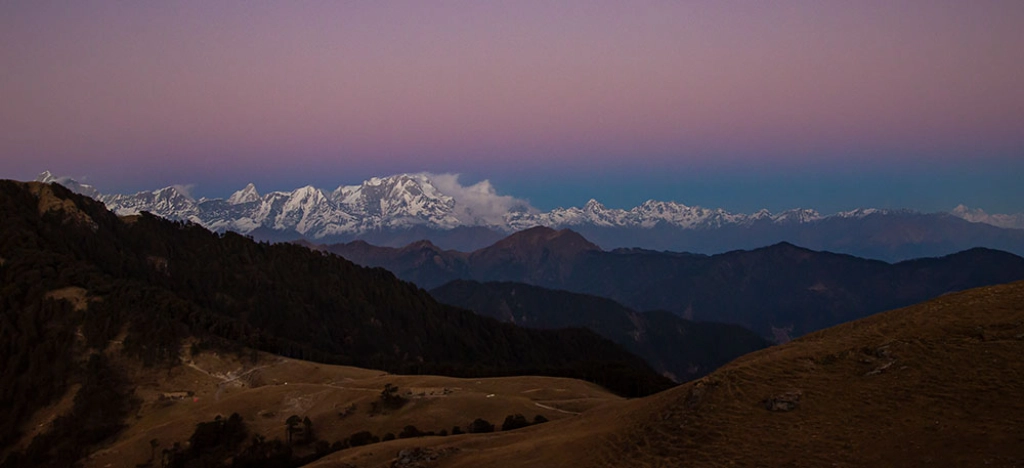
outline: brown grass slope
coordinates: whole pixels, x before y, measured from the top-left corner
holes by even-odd
[[[428,466],[701,466],[829,467],[876,466],[1024,466],[1024,301],[1024,281],[961,292],[814,333],[790,343],[746,355],[706,377],[650,397],[598,408],[576,417],[520,431],[456,439],[408,440],[339,452],[313,466],[388,466],[400,449],[416,446],[446,454]],[[766,407],[774,398],[779,408],[794,400],[796,407],[788,411],[771,411]]]
[[[86,467],[134,467],[150,460],[150,440],[158,440],[157,460],[162,449],[187,441],[198,423],[237,413],[243,417],[251,435],[285,439],[285,420],[293,414],[311,418],[317,438],[330,442],[341,440],[359,431],[368,431],[380,437],[388,433],[399,434],[405,426],[412,425],[423,431],[450,431],[454,425],[464,428],[477,417],[499,425],[508,414],[543,415],[553,422],[593,408],[623,400],[594,384],[578,380],[548,377],[516,377],[465,379],[429,375],[407,376],[388,374],[380,371],[294,360],[261,353],[257,363],[233,355],[205,352],[188,358],[183,365],[157,370],[121,362],[129,371],[137,396],[141,401],[137,411],[126,422],[129,427],[83,461]],[[385,384],[396,385],[409,402],[401,408],[374,414],[371,409]],[[181,399],[164,399],[161,395],[189,391],[191,396]],[[41,411],[40,423],[61,409],[55,406]],[[303,455],[314,450],[311,446],[296,446],[296,453]],[[449,437],[427,437],[416,440],[441,440]]]
[[[792,343],[748,355],[701,380],[653,397],[652,412],[615,437],[611,448],[616,465],[673,466],[684,460],[698,466],[1018,466],[1024,463],[1024,319],[1024,281],[948,295],[918,305],[881,314],[815,333]],[[799,395],[798,407],[788,412],[767,411],[765,400],[788,393]]]

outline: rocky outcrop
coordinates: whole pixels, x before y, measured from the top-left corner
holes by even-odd
[[[798,390],[792,390],[765,399],[763,402],[766,409],[773,412],[786,412],[794,410],[799,407],[802,391]]]

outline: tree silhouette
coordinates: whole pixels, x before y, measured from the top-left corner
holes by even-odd
[[[292,414],[286,421],[286,437],[288,444],[292,443],[292,439],[293,433],[297,431],[297,425],[303,420],[297,415]]]
[[[406,438],[419,437],[424,434],[415,427],[416,426],[410,425],[406,425],[403,429],[398,436],[398,438]]]
[[[502,425],[502,431],[507,431],[529,426],[530,424],[525,417],[521,414],[517,414],[513,415],[508,415],[505,419]]]
[[[381,413],[390,410],[395,410],[400,408],[406,404],[408,400],[399,394],[399,388],[388,382],[380,394],[379,401],[371,403],[371,413]]]
[[[468,427],[468,433],[488,433],[494,431],[494,425],[483,419],[479,418],[470,423]]]
[[[370,444],[379,442],[381,440],[368,431],[361,431],[351,435],[348,440],[351,447],[356,447]]]
[[[303,426],[303,443],[311,443],[314,439],[314,435],[312,427],[312,423],[308,416],[303,418],[302,422]]]

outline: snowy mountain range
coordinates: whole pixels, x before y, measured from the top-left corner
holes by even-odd
[[[988,224],[999,227],[1013,229],[1024,229],[1024,213],[1010,214],[989,214],[981,209],[971,209],[960,203],[951,213],[951,214],[971,222],[982,223]]]
[[[424,238],[439,238],[436,233],[472,228],[491,234],[475,241],[462,236],[465,245],[451,245],[450,248],[474,248],[492,241],[505,234],[537,226],[574,229],[584,233],[604,247],[678,248],[678,243],[653,242],[650,237],[666,238],[665,231],[695,235],[728,232],[789,232],[800,226],[830,225],[838,221],[917,216],[953,216],[975,223],[985,223],[1004,228],[1024,229],[1024,215],[991,215],[961,206],[952,212],[927,215],[903,210],[859,209],[825,216],[811,209],[795,209],[774,213],[764,209],[750,215],[671,202],[650,200],[629,210],[609,208],[592,199],[582,207],[557,208],[543,213],[524,200],[498,194],[487,180],[467,187],[460,184],[455,175],[403,174],[369,179],[358,185],[342,185],[331,191],[307,185],[289,192],[278,191],[261,194],[252,183],[225,199],[192,198],[184,187],[174,186],[131,194],[103,194],[91,186],[44,171],[36,180],[42,182],[57,182],[76,192],[98,199],[120,216],[146,211],[174,220],[187,220],[216,231],[229,230],[268,240],[288,240],[301,238],[320,243],[347,241],[359,238],[375,238],[381,244],[396,243],[386,234],[412,230]],[[698,251],[721,248],[687,241],[680,250]],[[786,240],[800,243],[800,238],[769,238],[765,242]],[[749,243],[741,242],[733,248],[747,248]]]
[[[131,194],[102,194],[93,187],[65,177],[55,177],[47,170],[36,179],[41,182],[56,182],[74,191],[100,200],[112,211],[122,216],[145,211],[170,219],[191,221],[215,231],[230,230],[246,234],[261,228],[284,232],[294,232],[298,238],[320,239],[346,234],[359,234],[387,229],[401,229],[419,226],[442,230],[465,226],[483,226],[507,230],[517,229],[501,218],[477,212],[473,203],[462,203],[452,196],[441,192],[426,174],[404,174],[381,178],[372,178],[359,185],[340,186],[331,192],[308,185],[289,192],[275,191],[261,195],[252,183],[225,199],[192,198],[184,187],[174,186]],[[486,182],[472,188],[480,195],[502,200]],[[524,203],[515,209],[536,212]],[[505,214],[509,219],[517,217],[514,211]]]

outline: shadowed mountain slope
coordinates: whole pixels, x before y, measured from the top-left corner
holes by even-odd
[[[512,281],[610,298],[636,310],[666,310],[691,320],[735,323],[780,341],[885,310],[910,305],[948,292],[1024,279],[1024,258],[1005,252],[978,248],[943,257],[913,260],[893,264],[826,252],[818,252],[783,243],[748,251],[737,251],[711,256],[624,248],[608,252],[589,247],[576,232],[536,228],[516,234],[494,245],[468,254],[437,249],[397,249],[338,243],[324,248],[360,264],[388,268],[401,278],[417,282],[422,287],[433,288],[457,278],[481,281]],[[549,239],[575,239],[561,244]]]
[[[472,281],[457,280],[429,291],[440,302],[472,310],[480,314],[522,326],[534,328],[552,328],[585,327],[621,345],[626,349],[643,358],[656,370],[678,381],[686,381],[702,376],[739,356],[769,346],[765,340],[752,332],[735,325],[689,321],[664,311],[637,312],[609,299],[594,296],[549,289],[520,283],[500,282],[481,283]]]

